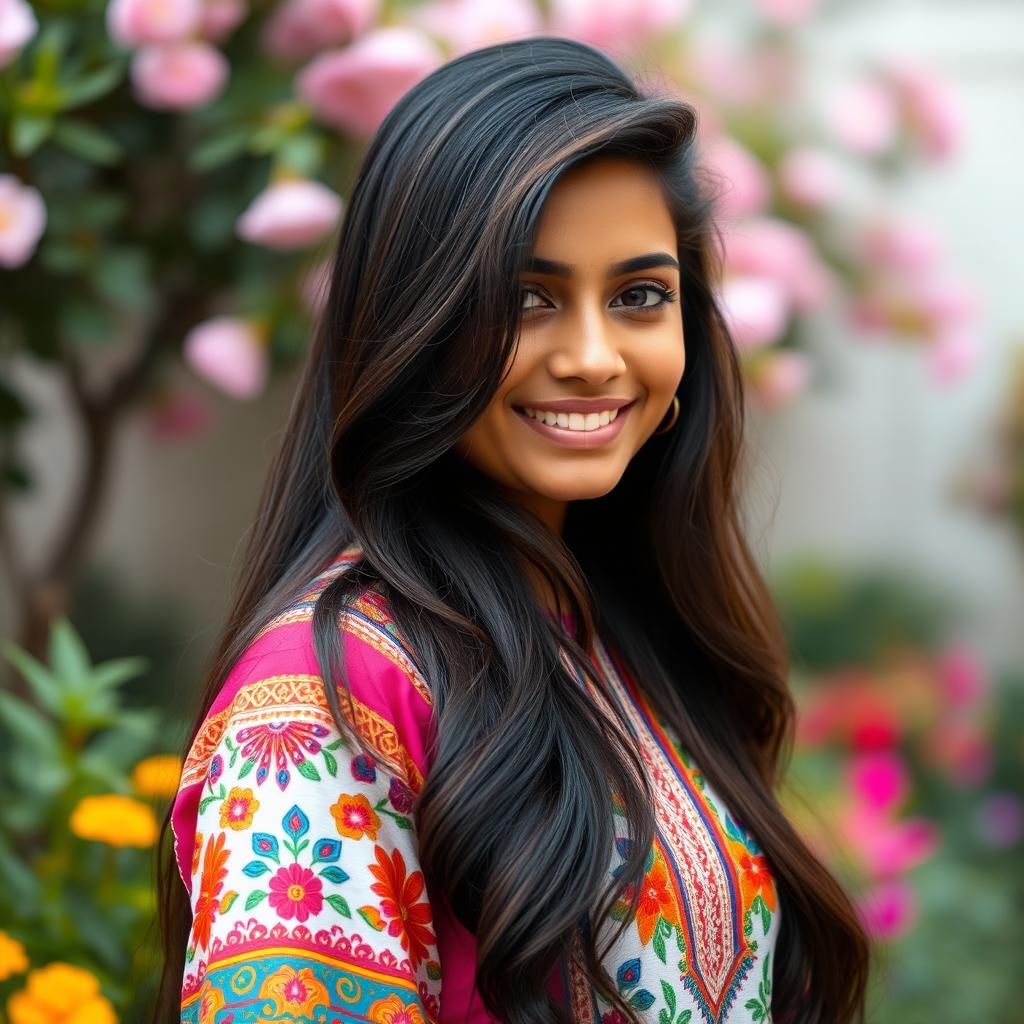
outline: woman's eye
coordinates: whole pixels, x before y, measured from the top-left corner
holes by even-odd
[[[521,290],[522,299],[521,308],[523,309],[540,308],[536,305],[531,305],[526,302],[527,298],[531,296],[537,299],[542,299],[538,292],[528,288],[525,288]]]
[[[621,293],[618,298],[630,300],[624,303],[626,308],[653,309],[673,300],[675,293],[660,286],[650,284],[634,286]],[[658,297],[654,302],[646,301],[646,297],[652,294]]]

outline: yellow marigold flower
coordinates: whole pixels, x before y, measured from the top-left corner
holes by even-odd
[[[29,965],[27,956],[23,945],[5,932],[0,929],[0,981],[6,980],[13,975],[27,970]]]
[[[157,797],[173,797],[177,791],[183,766],[180,758],[173,754],[162,754],[145,758],[136,765],[132,773],[132,783],[137,793],[142,796]]]
[[[155,842],[158,834],[158,826],[154,813],[148,805],[132,798],[116,794],[83,797],[75,807],[70,818],[70,827],[73,833],[83,839],[103,842],[116,846],[149,847]]]
[[[117,1024],[117,1017],[111,1002],[100,993],[98,980],[91,972],[67,963],[55,962],[29,973],[26,987],[8,999],[7,1009],[11,1024]]]
[[[237,831],[248,828],[252,825],[254,814],[261,802],[255,799],[251,788],[245,788],[233,787],[230,791],[220,807],[220,823],[221,829],[227,827]]]

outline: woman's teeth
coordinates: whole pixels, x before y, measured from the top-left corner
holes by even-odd
[[[598,413],[556,413],[552,411],[537,410],[529,408],[522,409],[526,415],[548,425],[576,431],[591,431],[608,424],[617,417],[619,409],[609,410]]]

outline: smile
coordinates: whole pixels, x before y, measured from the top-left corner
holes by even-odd
[[[560,445],[575,448],[591,448],[606,444],[615,439],[621,431],[635,401],[616,410],[586,414],[577,413],[556,415],[552,413],[538,411],[529,413],[522,407],[513,407],[518,419],[541,436]],[[547,419],[555,419],[550,424]],[[544,420],[538,419],[544,415]]]

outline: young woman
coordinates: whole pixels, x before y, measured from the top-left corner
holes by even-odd
[[[828,1022],[862,1021],[869,948],[846,895],[793,829],[775,799],[793,722],[785,652],[772,604],[739,527],[737,485],[744,407],[737,356],[714,298],[715,236],[708,200],[695,179],[695,111],[679,100],[645,95],[598,50],[548,36],[484,48],[452,60],[406,93],[374,136],[350,195],[326,306],[242,567],[241,584],[200,707],[172,814],[175,864],[161,874],[167,957],[158,1017],[192,1022],[342,1020],[406,1023]]]

